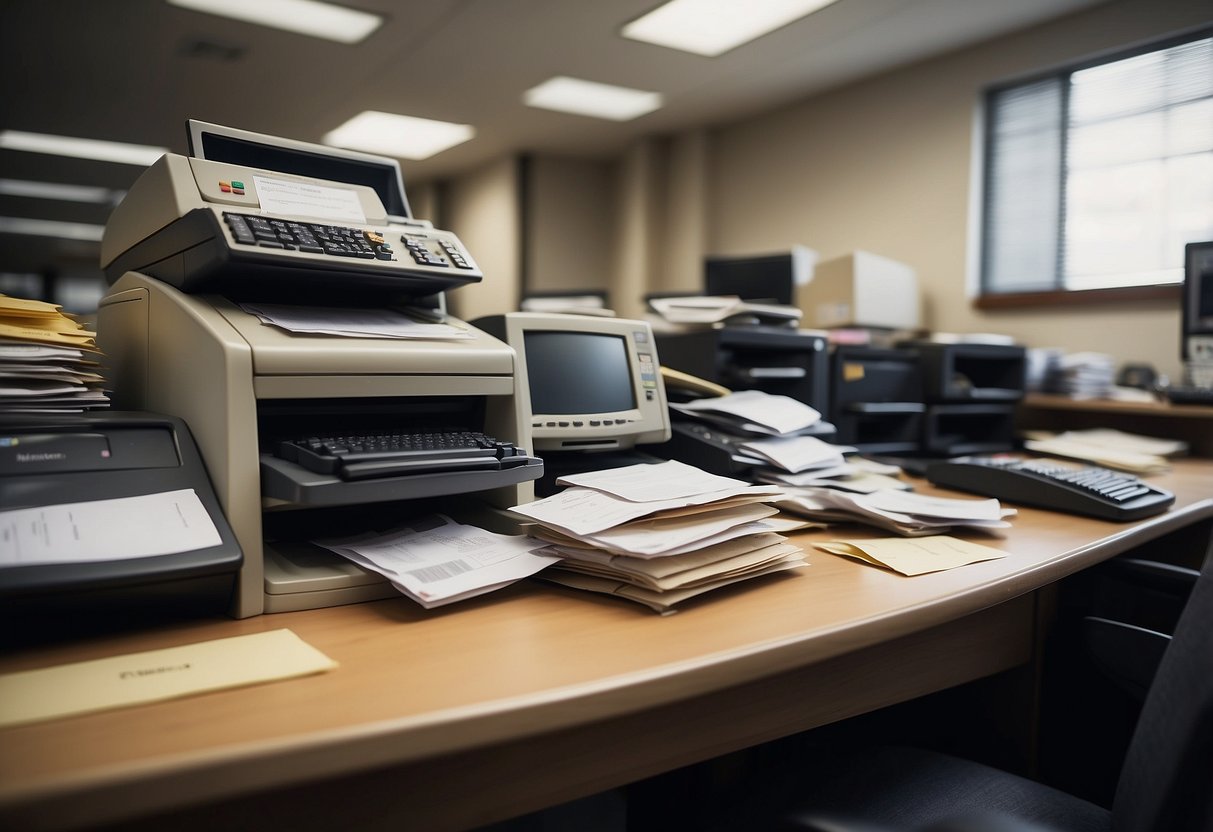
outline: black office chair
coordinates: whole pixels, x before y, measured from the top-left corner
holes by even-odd
[[[761,828],[831,832],[1096,832],[1209,832],[1213,829],[1213,545],[1206,559],[1152,680],[1119,777],[1111,810],[1026,778],[942,754],[906,747],[836,754],[814,769],[814,779],[779,809]]]

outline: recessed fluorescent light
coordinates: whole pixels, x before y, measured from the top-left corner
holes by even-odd
[[[373,111],[364,111],[328,133],[322,139],[325,144],[415,160],[424,159],[469,140],[474,136],[474,129],[469,125]]]
[[[0,216],[0,233],[43,236],[48,236],[65,239],[101,241],[105,226],[94,224]]]
[[[557,76],[527,91],[524,96],[524,102],[529,106],[618,121],[627,121],[656,110],[663,105],[660,93],[643,91],[561,76]]]
[[[22,180],[0,179],[0,195],[90,203],[116,203],[124,195],[124,191],[102,187]]]
[[[314,0],[167,0],[170,4],[200,12],[229,17],[239,20],[348,44],[356,43],[366,38],[384,22],[382,16]]]
[[[9,130],[0,131],[0,148],[52,155],[57,155],[144,166],[150,165],[168,152],[167,148],[51,135]]]
[[[753,0],[743,3],[732,0],[672,0],[623,27],[623,37],[711,57],[717,56],[751,40],[755,39],[832,3],[837,0]]]

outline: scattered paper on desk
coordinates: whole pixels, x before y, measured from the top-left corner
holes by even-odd
[[[137,496],[0,511],[0,567],[116,560],[163,555],[212,547],[221,544],[221,538],[209,514],[192,488]]]
[[[265,323],[296,333],[321,334],[349,337],[374,338],[458,340],[474,337],[472,333],[463,328],[444,323],[419,322],[400,311],[389,309],[349,308],[253,303],[243,303],[240,307]]]
[[[436,515],[415,522],[407,528],[383,534],[363,534],[348,538],[312,541],[316,545],[334,552],[365,568],[385,576],[400,591],[426,608],[432,608],[490,592],[532,575],[557,561],[558,557],[541,553],[546,543],[530,536],[497,534],[477,527],[457,523],[447,516]]]
[[[879,490],[869,493],[847,493],[836,489],[815,487],[785,487],[783,497],[774,503],[783,510],[823,522],[856,522],[881,528],[909,537],[943,534],[955,528],[964,528],[994,534],[1011,526],[1007,519],[1017,514],[1015,509],[1003,507],[997,499],[947,498],[892,489]]]
[[[746,432],[774,435],[784,435],[808,428],[821,420],[820,412],[806,404],[786,396],[770,394],[757,390],[746,390],[719,397],[701,399],[686,403],[669,403],[670,408],[686,414],[703,418],[710,417]]]
[[[673,499],[717,492],[727,489],[745,487],[747,483],[738,479],[717,475],[676,460],[670,460],[662,463],[627,466],[560,477],[556,484],[580,486],[612,494],[622,499],[635,502]]]
[[[817,548],[838,555],[891,569],[904,575],[911,576],[950,569],[973,563],[1006,557],[1005,552],[950,536],[937,535],[923,538],[892,538],[861,540],[836,540],[814,544]]]
[[[1181,441],[1137,435],[1111,429],[1070,430],[1059,434],[1044,432],[1032,432],[1025,443],[1025,448],[1036,453],[1080,460],[1101,466],[1141,474],[1157,473],[1168,470],[1170,466],[1166,457],[1186,452],[1187,444]]]
[[[0,725],[6,726],[180,697],[188,695],[325,672],[339,665],[286,628],[267,632],[245,635],[28,671],[0,675]]]
[[[760,439],[741,443],[739,447],[742,451],[761,457],[765,463],[772,463],[785,471],[795,474],[815,469],[822,469],[840,466],[845,462],[844,451],[854,451],[856,448],[835,445],[811,436],[797,436],[793,435]]]

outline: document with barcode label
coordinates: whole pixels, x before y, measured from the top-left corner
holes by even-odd
[[[338,554],[367,569],[383,575],[401,592],[428,609],[489,592],[530,576],[561,559],[557,556],[541,553],[548,543],[526,535],[503,535],[460,523],[442,515],[433,515],[394,532],[365,534],[339,539],[315,540],[314,544]]]

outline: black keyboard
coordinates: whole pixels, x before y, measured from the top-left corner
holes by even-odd
[[[1182,386],[1173,386],[1166,389],[1166,398],[1173,404],[1187,404],[1213,406],[1213,387],[1201,387],[1184,385]]]
[[[935,485],[997,498],[1009,502],[1117,521],[1135,520],[1163,512],[1175,501],[1174,495],[1130,475],[1095,466],[1072,464],[1047,459],[1025,460],[994,457],[972,457],[964,459],[931,463],[926,470],[926,478]]]
[[[496,470],[527,465],[532,459],[525,450],[482,433],[473,431],[437,431],[411,433],[381,432],[284,440],[277,443],[273,454],[317,473],[335,475],[344,480],[352,480],[426,473]]]

